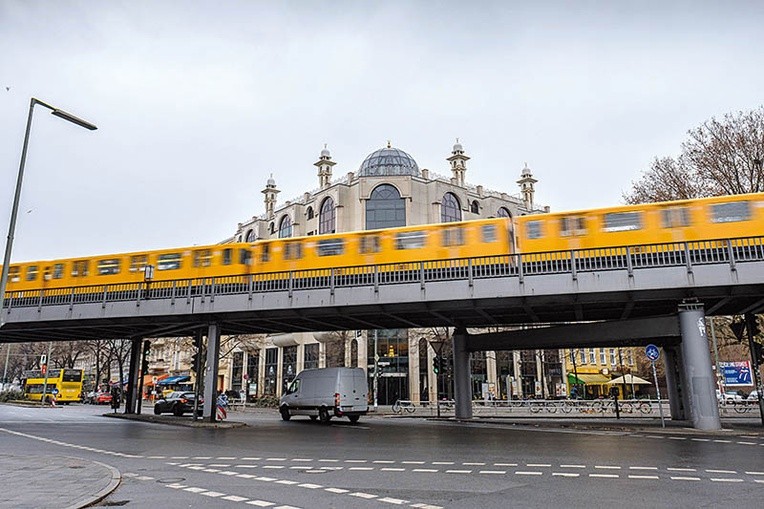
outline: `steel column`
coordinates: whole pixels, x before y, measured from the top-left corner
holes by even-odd
[[[142,338],[131,338],[131,343],[127,390],[125,398],[125,414],[135,414],[137,405],[138,391],[139,365],[142,349]]]
[[[472,414],[471,373],[469,358],[469,353],[467,349],[467,339],[468,335],[466,329],[458,329],[454,332],[453,341],[454,379],[455,415],[457,419],[472,419]]]
[[[681,347],[687,396],[693,427],[698,429],[713,430],[721,429],[721,425],[715,390],[716,385],[707,340],[703,306],[698,304],[682,304],[679,308],[679,316],[682,339]]]
[[[217,323],[210,323],[208,326],[207,339],[207,359],[204,380],[205,387],[204,392],[203,420],[216,423],[217,392],[217,386],[219,356],[220,330]]]

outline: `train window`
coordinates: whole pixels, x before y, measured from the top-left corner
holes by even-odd
[[[9,280],[12,282],[18,282],[20,279],[20,267],[16,266],[11,266],[9,269]]]
[[[245,265],[250,265],[251,263],[252,256],[252,252],[248,249],[240,249],[239,254],[239,263]]]
[[[73,264],[72,277],[84,277],[89,275],[89,260],[80,260],[74,262]]]
[[[569,216],[560,218],[560,236],[581,235],[586,233],[585,222],[585,218],[581,216]]]
[[[118,274],[120,271],[120,259],[103,259],[98,261],[97,265],[97,269],[98,275],[107,275]]]
[[[401,232],[396,235],[396,249],[401,250],[424,248],[426,236],[426,232],[422,231],[412,231],[410,232]]]
[[[211,266],[212,253],[210,249],[201,249],[193,251],[193,267],[207,267]]]
[[[685,227],[690,225],[690,218],[689,209],[686,207],[674,207],[672,208],[666,208],[661,210],[661,219],[662,227],[666,228],[679,227]]]
[[[716,223],[735,222],[749,220],[751,215],[750,210],[750,205],[748,201],[741,201],[737,202],[715,204],[711,206],[712,222]]]
[[[642,228],[642,216],[641,212],[636,211],[634,212],[618,212],[605,214],[604,219],[604,226],[603,230],[607,232],[614,232],[638,230]]]
[[[463,245],[464,243],[464,235],[463,228],[459,227],[454,228],[445,228],[443,231],[442,245],[445,247]]]
[[[496,225],[490,224],[481,226],[482,243],[491,243],[497,241],[497,234]]]
[[[324,240],[319,240],[317,246],[318,256],[330,256],[339,255],[344,252],[344,241],[341,239],[326,239]]]
[[[230,248],[226,248],[222,250],[222,264],[225,265],[230,265],[232,262],[232,249]]]
[[[52,276],[55,279],[60,279],[63,277],[64,269],[64,264],[62,263],[58,263],[54,265]]]
[[[537,239],[543,237],[542,228],[542,221],[530,221],[526,223],[527,234],[527,238],[532,239]]]
[[[262,245],[261,258],[261,262],[265,263],[269,261],[270,257],[270,244],[264,244]]]
[[[364,235],[360,237],[360,243],[359,250],[361,254],[378,253],[381,249],[380,244],[380,240],[379,236],[375,235]]]
[[[302,242],[289,242],[285,243],[284,250],[283,254],[284,260],[294,260],[302,258]]]
[[[33,281],[37,279],[39,268],[37,265],[31,265],[27,267],[25,280],[28,281]]]
[[[148,258],[146,254],[142,255],[135,255],[131,256],[130,261],[130,265],[129,272],[135,272],[139,271],[143,272],[148,262]]]
[[[175,270],[181,268],[181,253],[168,253],[159,255],[157,259],[157,270],[163,271],[164,270]]]

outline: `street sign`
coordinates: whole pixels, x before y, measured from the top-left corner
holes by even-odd
[[[40,358],[40,364],[41,366],[47,364],[47,356],[44,354],[42,354]]]
[[[660,356],[660,352],[659,348],[655,345],[654,344],[650,344],[645,347],[645,353],[649,360],[654,361],[656,361]]]

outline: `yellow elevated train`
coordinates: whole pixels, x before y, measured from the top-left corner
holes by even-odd
[[[529,253],[760,236],[764,236],[764,193],[760,193],[567,212],[423,225],[396,228],[257,241],[253,243],[234,243],[12,264],[9,268],[8,292],[152,281],[157,282],[176,280],[349,267],[384,264],[406,267],[412,262],[446,260],[485,256],[503,256],[517,252]]]

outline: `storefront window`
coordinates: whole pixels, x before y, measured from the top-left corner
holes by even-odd
[[[319,367],[319,344],[317,343],[305,345],[304,350],[304,369],[314,369]]]
[[[265,384],[263,390],[263,395],[276,395],[276,390],[277,371],[278,363],[278,348],[266,348],[265,373]]]

